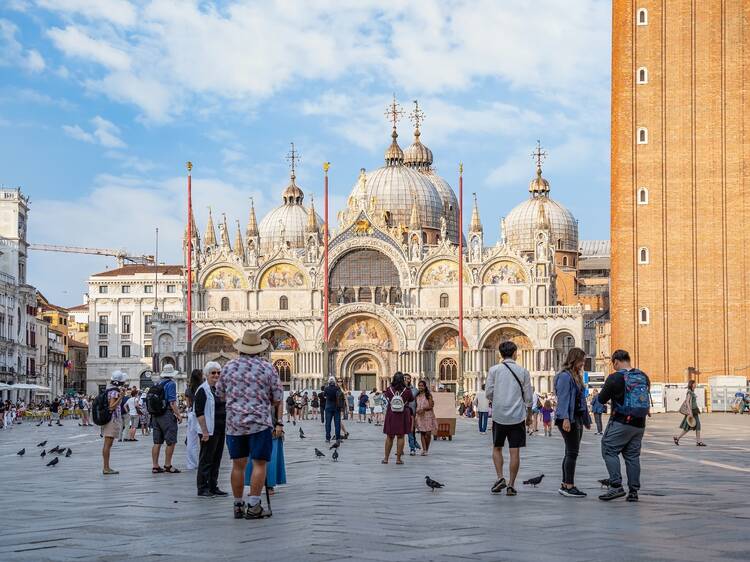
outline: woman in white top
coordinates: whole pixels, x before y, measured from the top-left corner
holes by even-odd
[[[130,422],[127,441],[134,442],[138,440],[135,437],[137,428],[139,424],[140,407],[139,404],[139,394],[137,389],[133,389],[126,403],[126,410],[128,414]]]

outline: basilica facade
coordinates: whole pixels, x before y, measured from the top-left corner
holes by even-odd
[[[281,204],[258,222],[252,203],[244,233],[238,223],[233,236],[224,218],[216,227],[210,210],[204,236],[200,236],[194,220],[192,233],[194,285],[193,298],[193,358],[198,367],[208,360],[226,361],[235,355],[232,344],[247,328],[258,329],[271,344],[270,358],[288,389],[316,388],[331,373],[352,390],[383,388],[394,371],[401,370],[458,392],[478,389],[497,358],[499,343],[510,339],[519,345],[519,362],[530,370],[535,388],[546,391],[568,348],[583,345],[583,315],[580,305],[561,306],[557,295],[560,276],[575,268],[578,255],[578,227],[572,213],[549,197],[550,185],[542,175],[540,157],[526,197],[502,221],[501,239],[493,243],[485,240],[478,201],[474,199],[459,257],[458,199],[451,185],[435,171],[431,150],[420,140],[421,113],[417,107],[412,115],[415,126],[413,143],[403,151],[399,144],[395,118],[383,165],[373,170],[362,169],[329,240],[329,269],[324,271],[324,223],[296,181],[293,152],[290,181],[281,194]],[[185,350],[184,313],[155,314],[154,337],[171,343],[160,347],[160,360],[180,363]],[[463,378],[459,377],[458,284],[463,283],[464,307]],[[329,274],[329,339],[325,347],[323,323],[324,277]],[[463,259],[463,279],[459,279],[458,259]]]

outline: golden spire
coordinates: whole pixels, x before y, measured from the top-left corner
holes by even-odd
[[[299,152],[295,150],[295,147],[293,142],[290,143],[291,146],[290,150],[286,157],[289,162],[290,168],[290,176],[293,184],[296,178],[296,166],[299,162],[300,159]]]
[[[206,247],[215,246],[217,244],[214,225],[212,217],[212,210],[209,205],[209,215],[206,227],[204,238],[204,243]]]
[[[314,233],[318,232],[317,216],[316,215],[314,205],[314,200],[311,194],[310,203],[310,207],[308,213],[308,221],[306,231],[309,233]]]
[[[404,156],[403,152],[397,142],[398,133],[397,132],[397,123],[402,117],[404,113],[399,103],[397,103],[394,92],[392,101],[385,113],[386,116],[392,124],[392,134],[391,132],[392,142],[388,149],[386,150],[385,157],[386,164],[393,165],[399,164],[403,162]]]
[[[482,233],[483,229],[481,222],[478,208],[477,197],[476,193],[473,193],[473,198],[474,200],[469,232],[474,233]]]
[[[250,203],[251,203],[248,221],[247,225],[246,234],[249,237],[254,237],[258,235],[258,226],[254,206],[254,198],[250,196]]]
[[[234,253],[238,258],[244,258],[244,247],[241,230],[240,224],[239,220],[236,220],[237,231],[235,240]]]
[[[412,206],[411,213],[410,222],[409,226],[411,230],[418,230],[421,228],[420,224],[418,211],[417,206],[415,201]]]
[[[222,225],[220,229],[221,241],[223,247],[231,251],[231,246],[228,233],[228,229],[226,217],[226,213],[222,213],[223,220],[222,221]]]
[[[404,164],[411,167],[415,167],[419,169],[428,169],[432,165],[433,159],[432,151],[420,142],[420,125],[424,120],[425,114],[419,107],[418,101],[414,99],[414,110],[410,113],[409,117],[414,125],[414,142],[404,152]]]

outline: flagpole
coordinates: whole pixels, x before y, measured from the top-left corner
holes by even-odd
[[[193,232],[192,215],[192,191],[191,178],[192,162],[186,162],[187,174],[187,211],[188,215],[187,222],[188,227],[187,256],[187,302],[186,325],[187,346],[186,359],[186,374],[189,376],[192,371],[192,268],[192,236]]]
[[[459,251],[458,252],[458,319],[459,323],[458,330],[459,335],[458,348],[459,352],[458,363],[458,371],[459,395],[462,396],[464,392],[464,343],[463,327],[464,321],[463,288],[464,281],[463,270],[463,164],[459,163],[459,189],[458,212],[459,231],[458,242]]]
[[[328,331],[329,327],[329,182],[328,173],[330,166],[330,162],[323,163],[324,177],[324,226],[323,230],[324,244],[324,268],[323,291],[323,376],[324,380],[330,375],[329,371],[329,358],[328,349],[329,335]]]

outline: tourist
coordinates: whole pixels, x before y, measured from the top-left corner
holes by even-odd
[[[149,392],[161,392],[161,407],[152,412],[153,441],[152,452],[152,473],[179,473],[182,472],[172,465],[172,459],[177,439],[178,425],[183,420],[178,408],[176,384],[174,378],[177,373],[173,365],[167,364],[162,369],[160,376],[161,380],[158,384],[151,388]],[[166,442],[164,468],[159,467],[159,457],[161,447]]]
[[[311,414],[313,419],[317,419],[319,412],[319,405],[320,405],[318,393],[314,391],[312,393],[312,398],[310,402],[311,408]]]
[[[683,404],[679,410],[684,416],[682,421],[679,427],[682,431],[679,436],[673,436],[674,445],[678,445],[681,438],[690,431],[695,431],[696,437],[696,445],[702,447],[707,446],[702,442],[700,434],[701,430],[700,413],[695,392],[696,381],[691,379],[688,383],[686,396]]]
[[[320,413],[321,423],[325,423],[325,405],[326,407],[325,400],[326,400],[325,395],[325,386],[321,386],[321,390],[318,394],[320,405]]]
[[[348,411],[348,418],[353,420],[354,416],[354,398],[351,392],[352,391],[347,391],[346,398],[347,405]]]
[[[341,379],[337,379],[337,384],[341,390],[341,394],[339,398],[337,403],[340,414],[340,432],[343,439],[348,439],[349,434],[345,427],[344,421],[348,416],[348,406],[344,389],[343,381]]]
[[[150,433],[150,415],[146,406],[145,397],[146,399],[146,392],[142,392],[139,398],[140,410],[141,412],[139,420],[139,426],[141,430],[141,436],[148,436]]]
[[[186,468],[190,470],[198,468],[200,450],[199,437],[200,431],[194,410],[195,395],[198,389],[204,383],[204,375],[202,370],[198,369],[193,369],[191,373],[185,393],[185,399],[187,412],[186,441]]]
[[[500,343],[499,349],[502,361],[490,368],[487,376],[486,394],[492,405],[493,461],[495,466],[497,478],[491,489],[492,494],[500,494],[504,488],[508,496],[516,496],[515,482],[520,465],[520,449],[526,445],[526,428],[529,424],[532,401],[532,390],[528,371],[516,363],[517,347],[511,340]],[[508,443],[510,462],[508,482],[504,477],[504,467],[503,448],[507,439]]]
[[[111,450],[114,440],[120,436],[122,429],[122,415],[121,404],[126,392],[125,385],[127,381],[127,374],[117,370],[112,373],[110,380],[110,384],[106,390],[106,394],[108,402],[108,407],[111,413],[111,419],[101,429],[103,440],[102,456],[103,460],[103,475],[110,475],[119,474],[119,471],[113,470],[110,465],[110,456]]]
[[[612,413],[601,441],[602,455],[609,474],[609,487],[606,493],[599,496],[600,500],[609,501],[626,495],[622,485],[621,466],[619,456],[621,454],[625,462],[629,490],[626,501],[637,502],[640,485],[640,458],[641,446],[650,404],[650,381],[647,375],[630,364],[630,357],[627,351],[617,349],[612,356],[612,362],[615,372],[608,376],[596,400],[603,404],[612,401]]]
[[[341,440],[341,412],[344,402],[344,398],[342,390],[336,383],[335,377],[329,377],[328,384],[324,388],[325,408],[325,435],[326,443],[329,443],[331,439],[331,422],[334,421],[335,435],[335,441],[338,442]]]
[[[552,403],[549,399],[545,399],[541,410],[544,432],[546,437],[551,437],[552,433],[552,420],[554,409]]]
[[[133,389],[130,393],[130,395],[126,402],[126,411],[129,418],[129,427],[128,438],[124,441],[134,442],[138,440],[135,437],[137,428],[139,424],[139,416],[138,393],[138,389]]]
[[[265,516],[260,497],[266,478],[266,464],[271,459],[272,447],[272,429],[283,428],[282,411],[283,389],[276,368],[261,355],[268,349],[268,342],[260,337],[257,331],[247,329],[234,346],[240,356],[228,362],[223,368],[215,388],[217,398],[226,402],[226,441],[232,463],[231,484],[234,499],[233,510],[235,518],[258,519]],[[248,460],[253,463],[253,469],[247,505],[244,499],[244,478]],[[276,422],[273,421],[272,408],[276,409]]]
[[[309,392],[305,391],[302,396],[302,419],[306,421],[309,419],[309,398],[308,393]]]
[[[60,420],[61,416],[62,405],[59,398],[55,398],[50,406],[50,416],[48,426],[51,426],[53,421],[55,421],[57,426],[61,426],[63,425]]]
[[[375,420],[375,425],[377,426],[381,425],[383,418],[383,405],[384,403],[383,396],[380,391],[374,390],[375,393],[373,401],[374,402],[373,413]]]
[[[602,430],[603,427],[602,422],[602,414],[606,413],[606,406],[601,403],[597,400],[598,390],[594,389],[592,393],[591,402],[591,410],[594,416],[596,427],[596,435],[602,435],[603,431]]]
[[[92,425],[90,418],[90,403],[85,395],[81,395],[79,402],[79,409],[81,410],[82,422],[81,426],[88,426]]]
[[[404,373],[396,372],[393,377],[391,384],[381,397],[387,402],[383,432],[386,436],[382,464],[388,464],[394,439],[397,441],[396,454],[396,465],[404,464],[402,458],[404,447],[404,436],[412,431],[412,418],[409,403],[415,399],[406,385]]]
[[[486,385],[483,384],[480,391],[477,392],[474,399],[474,404],[477,412],[478,426],[480,434],[485,434],[487,429],[490,406],[489,400],[487,399],[486,392]]]
[[[437,431],[437,421],[434,412],[434,401],[426,381],[421,379],[418,383],[418,391],[415,402],[416,406],[415,419],[415,430],[419,433],[422,446],[421,456],[426,456],[428,455],[432,434]]]
[[[578,490],[574,482],[576,465],[584,428],[590,429],[591,422],[584,394],[583,370],[585,359],[585,353],[582,349],[574,347],[570,349],[560,372],[554,377],[553,384],[558,400],[555,416],[555,423],[563,438],[565,445],[565,452],[562,464],[562,482],[558,492],[565,497],[580,498],[586,497],[586,493]]]
[[[274,429],[272,433],[272,442],[271,457],[266,466],[265,486],[269,496],[275,494],[275,488],[279,485],[287,484],[286,476],[283,444],[284,438],[284,430],[282,426],[276,426],[276,409],[272,409],[272,420],[274,424]],[[253,463],[248,463],[245,473],[245,486],[249,487],[252,481]]]
[[[412,422],[408,436],[409,452],[410,456],[416,456],[416,449],[421,449],[420,445],[417,443],[414,424],[414,419],[416,415],[416,400],[413,400],[407,404],[411,411],[411,416]],[[411,375],[405,373],[404,376],[406,387],[414,398],[417,394],[417,389],[412,384],[412,380]]]
[[[294,394],[290,391],[285,401],[286,405],[286,422],[289,423],[294,419],[295,411],[295,401]]]
[[[294,394],[294,421],[301,421],[302,407],[302,400],[301,393],[297,390]]]
[[[358,398],[358,423],[363,423],[366,421],[368,410],[368,406],[369,398],[365,390],[361,390],[361,392]]]
[[[206,378],[195,391],[192,406],[195,423],[198,428],[199,451],[196,476],[197,488],[197,495],[201,497],[228,496],[227,492],[222,491],[218,486],[218,475],[224,449],[226,422],[226,403],[217,397],[215,388],[221,372],[221,366],[218,362],[210,361],[204,367],[202,374]]]
[[[531,434],[538,432],[538,425],[539,417],[543,403],[542,405],[541,395],[534,389],[532,403],[532,424],[529,429]]]

